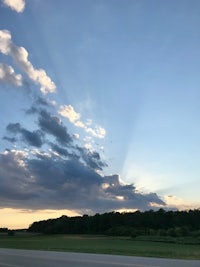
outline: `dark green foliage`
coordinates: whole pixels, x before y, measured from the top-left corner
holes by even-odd
[[[0,228],[0,233],[7,233],[8,232],[8,228]]]
[[[10,236],[14,236],[15,235],[15,231],[13,230],[9,230],[7,232],[9,237]]]
[[[166,211],[161,209],[157,211],[152,210],[143,212],[138,211],[131,213],[125,213],[113,212],[101,214],[97,214],[93,216],[86,215],[74,217],[63,216],[56,219],[51,219],[44,221],[35,222],[29,227],[28,231],[49,234],[105,234],[115,236],[128,236],[135,237],[143,235],[154,236],[167,236],[176,237],[193,235],[200,236],[200,210],[178,211]]]

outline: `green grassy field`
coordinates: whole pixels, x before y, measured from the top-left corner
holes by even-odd
[[[176,258],[185,259],[200,259],[200,245],[181,244],[177,244],[164,242],[156,242],[140,240],[136,240],[128,238],[98,236],[65,235],[34,235],[24,234],[22,235],[18,234],[14,236],[0,235],[0,247],[3,248],[34,249],[39,250],[46,250],[61,251],[76,252],[95,253],[123,255],[145,256],[150,257]]]

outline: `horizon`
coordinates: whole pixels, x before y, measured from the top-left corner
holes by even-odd
[[[50,217],[36,220],[29,224],[28,227],[24,228],[16,228],[0,227],[0,229],[5,229],[9,231],[13,231],[28,230],[32,224],[40,222],[59,219],[63,217],[72,218],[80,218],[80,217],[84,218],[85,216],[92,217],[96,216],[97,215],[102,216],[106,214],[113,214],[117,213],[123,215],[135,213],[139,212],[143,214],[144,213],[152,212],[156,213],[162,211],[163,211],[166,213],[170,212],[177,213],[188,212],[186,213],[193,211],[199,211],[200,209],[179,210],[167,210],[163,208],[161,208],[157,210],[152,210],[152,209],[144,211],[137,210],[133,211],[112,211],[103,213],[87,214],[73,214],[69,216],[64,214],[58,217]]]

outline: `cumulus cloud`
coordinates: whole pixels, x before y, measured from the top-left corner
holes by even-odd
[[[23,47],[19,47],[15,45],[12,41],[12,38],[10,32],[6,30],[0,30],[0,52],[6,55],[8,55],[12,57],[17,65],[25,72],[30,79],[41,86],[40,89],[43,94],[50,93],[52,93],[56,91],[56,87],[54,83],[51,79],[46,73],[45,70],[41,69],[35,69],[32,64],[28,59],[28,54],[27,50]]]
[[[64,117],[68,118],[71,121],[69,122],[74,122],[80,119],[80,113],[77,113],[71,105],[65,106],[61,105],[63,106],[60,106],[58,113]]]
[[[65,148],[63,148],[57,145],[58,144],[51,143],[51,147],[52,151],[53,151],[62,156],[69,157],[67,156],[71,156],[71,153]]]
[[[80,120],[81,116],[80,113],[77,113],[74,108],[70,105],[63,105],[59,107],[58,113],[62,116],[68,118],[70,122],[74,124],[77,127],[82,128],[88,133],[92,135],[97,138],[104,138],[106,134],[106,130],[102,127],[98,126],[94,129],[88,126],[92,124],[92,122],[91,120],[87,120],[86,124],[81,121]]]
[[[11,207],[15,207],[15,202],[19,204],[23,201],[33,198],[34,194],[32,191],[31,180],[29,175],[29,171],[26,169],[24,160],[27,157],[27,153],[23,151],[17,151],[5,151],[2,153],[0,153],[0,166],[4,167],[0,169],[0,201],[2,206]]]
[[[45,110],[41,110],[39,113],[39,118],[38,123],[42,131],[51,135],[54,136],[59,143],[66,146],[67,145],[72,142],[72,138],[68,132],[66,127],[64,126],[59,118],[50,114],[50,113]]]
[[[21,74],[16,74],[13,68],[10,66],[6,64],[0,63],[0,82],[2,82],[10,84],[19,87],[17,86],[22,86],[23,84],[23,79]]]
[[[103,167],[107,167],[107,164],[103,161],[102,161],[99,153],[95,151],[91,151],[86,148],[78,147],[77,147],[83,160],[86,164],[89,167],[95,170],[103,170]]]
[[[2,0],[4,4],[13,10],[19,13],[23,12],[25,8],[25,1],[23,0]]]
[[[8,124],[6,129],[7,129],[8,132],[16,134],[20,134],[21,136],[22,141],[23,141],[29,145],[37,147],[41,147],[42,146],[44,141],[43,142],[44,135],[40,130],[36,130],[32,132],[22,127],[21,127],[20,123],[11,123],[9,124]],[[5,140],[5,138],[8,140],[16,140],[8,137],[4,137]]]
[[[0,202],[2,206],[23,208],[40,209],[52,208],[53,209],[73,209],[79,211],[89,210],[92,212],[102,212],[124,208],[138,208],[143,210],[151,207],[151,203],[159,205],[166,205],[156,194],[144,194],[138,193],[133,185],[122,185],[118,175],[108,176],[101,176],[93,169],[84,164],[78,158],[72,158],[68,159],[59,157],[52,153],[43,153],[40,151],[32,153],[30,157],[27,152],[14,150],[7,150],[0,154]]]
[[[97,127],[95,128],[97,129],[93,129],[89,127],[89,128],[87,127],[85,128],[86,132],[91,134],[95,137],[102,138],[104,138],[106,134],[106,130],[103,128],[99,126]]]

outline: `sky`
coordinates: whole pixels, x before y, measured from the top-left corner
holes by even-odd
[[[151,1],[139,0],[47,0],[0,0],[0,219],[0,227],[16,228],[26,228],[35,221],[58,217],[64,214],[70,216],[118,211],[127,211],[157,209],[192,209],[200,207],[199,189],[200,183],[200,125],[199,121],[200,113],[200,48],[200,2],[196,0]]]

